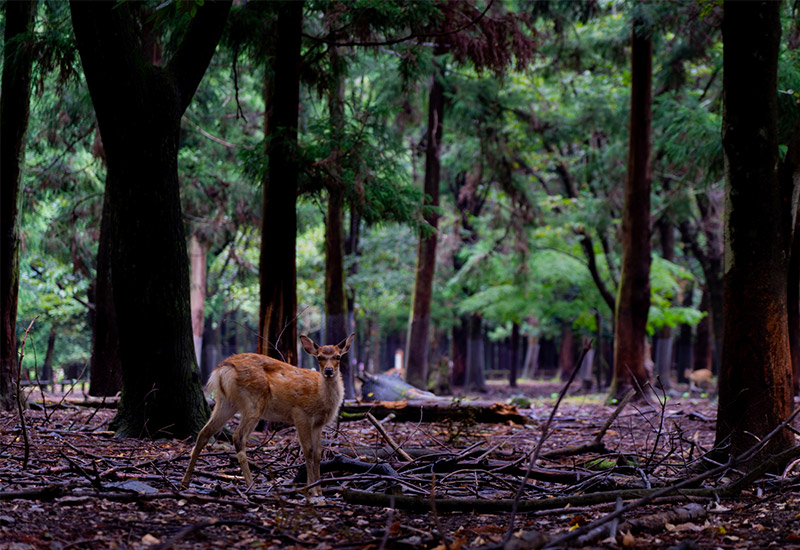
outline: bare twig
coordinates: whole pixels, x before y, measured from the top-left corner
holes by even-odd
[[[21,382],[22,362],[23,362],[25,346],[28,336],[35,322],[38,318],[38,315],[32,319],[24,333],[21,343],[16,373],[16,389],[15,396],[20,422],[21,429],[24,441],[24,455],[22,468],[27,469],[30,453],[30,443],[27,431],[22,403]]]
[[[738,464],[746,462],[758,452],[777,434],[792,422],[800,411],[800,407],[793,411],[789,417],[753,446],[738,456],[732,457],[725,463],[694,476],[685,479],[677,483],[648,493],[637,500],[607,515],[559,537],[547,544],[544,548],[550,548],[562,545],[576,538],[584,535],[596,527],[613,520],[633,509],[640,507],[656,498],[697,483],[712,476],[719,474]],[[739,491],[765,472],[771,461],[766,461],[762,465],[728,486],[729,491]],[[796,453],[800,448],[796,447],[787,451],[787,453]]]
[[[584,358],[592,346],[594,340],[589,340],[582,351],[568,379],[562,388],[550,414],[545,424],[542,429],[542,432],[530,460],[524,477],[515,496],[509,521],[509,525],[504,538],[504,544],[510,540],[513,533],[515,519],[519,502],[523,491],[530,477],[530,474],[539,456],[544,442],[549,435],[549,430],[556,412],[567,391],[577,374],[579,370]]]
[[[413,460],[411,456],[399,446],[396,442],[371,413],[367,412],[364,417],[371,423],[386,442],[402,459],[408,462],[412,462]]]

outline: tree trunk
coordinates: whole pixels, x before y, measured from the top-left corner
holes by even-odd
[[[207,259],[208,247],[207,243],[202,243],[196,235],[191,235],[189,243],[190,274],[191,278],[190,287],[190,304],[193,339],[197,365],[201,365],[203,346],[203,337],[205,326],[204,319],[207,273]]]
[[[417,252],[417,262],[412,307],[410,314],[406,352],[406,382],[423,389],[427,382],[430,326],[430,313],[436,257],[438,213],[431,211],[430,207],[437,208],[439,203],[440,161],[440,151],[444,102],[444,89],[440,74],[435,72],[429,96],[428,124],[426,140],[426,162],[423,207],[429,207],[423,214],[425,221],[429,226],[420,231]]]
[[[621,278],[616,303],[614,349],[614,374],[609,397],[619,399],[632,387],[639,392],[645,387],[648,377],[644,367],[644,359],[647,317],[650,304],[649,272],[651,259],[650,254],[650,150],[652,58],[652,40],[638,18],[634,20],[632,36],[631,105],[627,174],[625,185],[625,197],[622,218],[622,265]]]
[[[467,368],[465,385],[466,389],[476,391],[485,391],[486,387],[485,378],[485,366],[484,343],[482,324],[482,317],[478,314],[473,314],[469,317],[468,330],[467,363]]]
[[[703,292],[699,309],[707,314],[698,324],[695,337],[693,370],[707,369],[711,369],[712,365],[712,342],[711,329],[712,319],[710,311],[710,294],[706,288]]]
[[[800,345],[800,215],[796,214],[795,225],[793,235],[787,284],[787,307],[792,379],[792,394],[797,395],[800,390],[800,353],[798,349]]]
[[[223,29],[231,3],[207,2],[200,7],[164,68],[151,63],[142,48],[135,14],[139,7],[128,4],[70,2],[77,45],[95,110],[108,164],[106,194],[109,259],[112,292],[123,375],[122,395],[114,424],[119,435],[135,437],[190,437],[202,427],[208,408],[203,395],[194,356],[190,318],[188,258],[180,203],[177,158],[181,118],[207,67]]]
[[[278,12],[274,60],[274,78],[267,77],[265,84],[265,135],[268,141],[269,168],[263,183],[260,270],[259,352],[296,365],[297,357],[296,311],[297,307],[296,286],[296,201],[298,185],[297,130],[299,107],[299,76],[303,2],[276,2]]]
[[[112,289],[111,266],[111,252],[112,248],[110,223],[112,218],[108,192],[105,192],[98,247],[94,297],[95,308],[93,314],[92,351],[90,362],[90,380],[89,395],[101,397],[116,395],[122,388],[123,378],[117,322]]]
[[[719,407],[716,436],[717,448],[735,456],[750,447],[788,417],[792,404],[792,379],[788,332],[787,295],[788,258],[791,245],[794,183],[782,186],[778,176],[777,105],[777,62],[781,30],[779,13],[781,4],[773,2],[725,2],[722,28],[724,41],[723,72],[724,99],[722,133],[726,180],[725,223],[725,269],[723,277],[724,310],[722,362],[719,383]],[[795,438],[789,430],[784,430],[771,439],[758,457],[770,456],[791,447]]]
[[[456,320],[451,330],[452,348],[451,346],[452,366],[451,385],[457,387],[462,387],[466,384],[467,361],[468,335],[468,320],[464,316]]]
[[[671,370],[673,355],[673,331],[669,326],[665,326],[658,331],[655,344],[656,354],[654,361],[655,365],[655,374],[659,376],[660,383],[664,390],[669,390],[671,386]],[[657,223],[663,259],[671,262],[674,258],[675,232],[674,228],[665,212]],[[664,190],[669,190],[670,178],[664,178],[663,184]]]
[[[48,381],[54,385],[53,374],[53,359],[56,341],[58,332],[55,323],[51,327],[48,337],[46,352],[39,379],[41,381]]]
[[[559,356],[559,371],[561,380],[567,380],[569,377],[574,366],[575,360],[574,349],[575,347],[574,334],[569,323],[564,323],[562,327],[561,336],[561,346]]]
[[[512,326],[512,332],[510,341],[511,351],[510,361],[509,384],[510,388],[516,388],[519,369],[520,341],[521,343],[520,332],[520,328],[519,323],[514,322]]]
[[[337,344],[347,337],[347,302],[345,290],[344,261],[344,183],[336,177],[332,177],[327,181],[328,199],[326,218],[325,307],[326,318],[325,333],[325,343],[332,345]],[[345,126],[344,110],[345,92],[345,82],[342,63],[336,46],[330,48],[332,72],[328,95],[329,114],[333,145],[331,169],[337,175],[340,168],[342,151],[337,148],[343,143]],[[349,356],[341,363],[340,368],[344,384],[344,399],[355,399],[354,376],[351,360]]]
[[[28,125],[31,75],[33,49],[28,47],[20,40],[23,34],[32,30],[37,5],[36,1],[12,1],[5,3],[5,25],[2,81],[0,96],[0,410],[10,410],[15,404],[15,391],[14,378],[17,366],[17,348],[16,325],[19,279],[19,238],[18,217],[22,166],[24,162],[26,134]]]

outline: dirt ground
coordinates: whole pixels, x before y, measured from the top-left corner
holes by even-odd
[[[324,497],[307,499],[294,477],[303,465],[293,427],[254,433],[247,452],[256,476],[252,488],[245,487],[229,442],[217,441],[204,450],[190,488],[179,487],[193,441],[120,439],[107,430],[114,410],[53,401],[25,412],[28,457],[18,414],[0,415],[0,550],[61,549],[340,548],[503,548],[530,548],[538,548],[630,504],[634,505],[598,532],[566,544],[607,548],[800,548],[800,492],[790,469],[784,476],[764,476],[735,498],[717,499],[712,492],[699,496],[691,490],[726,486],[738,473],[729,470],[689,484],[654,503],[637,503],[644,491],[695,477],[700,458],[713,442],[716,403],[706,398],[673,397],[661,408],[632,403],[625,407],[601,439],[604,448],[556,458],[551,452],[592,442],[616,407],[604,405],[602,395],[573,395],[560,405],[527,483],[523,484],[527,466],[554,405],[558,384],[533,383],[512,392],[497,382],[487,398],[505,402],[515,395],[533,398],[520,410],[529,422],[484,424],[464,419],[431,423],[382,421],[387,434],[413,458],[410,462],[392,454],[384,437],[365,419],[343,422],[326,430],[324,460],[344,456],[365,463],[390,464],[393,471],[361,471],[340,465],[323,476]],[[357,504],[366,494],[382,500],[372,505]],[[508,511],[519,491],[518,514]],[[436,509],[430,510],[432,492]]]

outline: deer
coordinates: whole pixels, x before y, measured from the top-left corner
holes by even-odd
[[[713,389],[712,371],[707,368],[703,368],[696,370],[687,369],[684,373],[685,377],[690,381],[689,393],[700,392],[707,392]]]
[[[212,372],[206,387],[214,392],[216,401],[211,416],[199,433],[182,482],[184,488],[188,487],[199,455],[212,436],[216,435],[238,411],[241,418],[233,437],[235,452],[246,483],[249,487],[253,482],[246,454],[246,441],[260,420],[289,423],[294,425],[305,460],[308,484],[313,486],[308,490],[312,496],[319,496],[323,493],[318,485],[312,485],[321,479],[320,466],[322,448],[321,437],[323,427],[335,419],[342,401],[344,390],[340,370],[340,360],[349,350],[355,335],[353,333],[336,345],[318,345],[304,334],[300,338],[304,351],[318,359],[319,370],[303,369],[264,355],[249,353],[236,354],[220,362]]]

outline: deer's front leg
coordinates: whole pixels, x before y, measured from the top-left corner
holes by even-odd
[[[318,480],[317,471],[314,467],[314,443],[311,424],[308,418],[300,415],[296,418],[295,423],[297,434],[306,463],[307,479],[307,483],[311,484]],[[322,492],[319,487],[314,487],[309,490],[312,495],[318,495]]]

